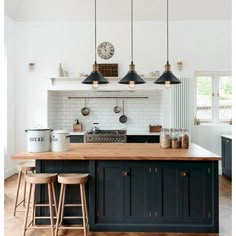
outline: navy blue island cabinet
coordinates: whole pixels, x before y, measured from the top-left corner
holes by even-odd
[[[89,182],[87,186],[87,194],[89,205],[89,221],[90,231],[111,231],[136,232],[194,232],[217,233],[219,230],[219,221],[218,176],[218,161],[180,161],[144,160],[140,161],[134,160],[131,161],[127,160],[118,161],[114,160],[91,160],[87,161],[79,160],[74,161],[66,160],[37,160],[36,163],[37,172],[50,172],[65,173],[88,172],[90,175]],[[68,202],[76,202],[78,197],[77,190],[72,185],[66,198]],[[46,201],[46,193],[41,189],[37,195],[37,201],[40,202]],[[72,215],[77,213],[70,210],[65,212],[66,215]],[[59,184],[57,187],[57,195],[59,192]]]
[[[228,176],[226,177],[232,178],[232,139],[224,137],[222,137],[222,142],[221,146],[222,154],[222,171],[223,175]]]

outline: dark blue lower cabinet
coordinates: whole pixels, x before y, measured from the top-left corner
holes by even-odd
[[[163,232],[218,232],[218,162],[201,162],[169,161],[145,161],[97,161],[95,165],[96,167],[96,189],[95,193],[96,209],[95,219],[90,226],[90,231],[135,231],[146,232],[150,231]]]
[[[90,231],[97,231],[148,232],[190,232],[215,233],[219,232],[219,221],[218,176],[218,161],[111,161],[100,161],[49,160],[45,161],[36,161],[36,173],[90,173],[89,181],[86,185],[86,190],[88,201]],[[66,198],[66,203],[78,203],[80,200],[78,186],[68,186]],[[36,197],[37,203],[47,203],[47,189],[43,186],[38,186],[36,193]],[[77,208],[65,209],[65,216],[72,216],[82,212]],[[44,216],[49,214],[47,207],[37,209],[36,216]],[[81,223],[81,220],[69,220],[63,221],[70,224],[77,223]],[[50,220],[37,220],[37,224],[48,224]],[[60,184],[56,185],[57,199],[59,196]]]
[[[222,151],[222,174],[230,178],[232,178],[232,140],[228,138],[222,137],[222,145],[221,143]]]

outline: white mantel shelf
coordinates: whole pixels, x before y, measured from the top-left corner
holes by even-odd
[[[52,87],[54,87],[53,90],[61,90],[60,87],[64,84],[67,86],[71,86],[75,88],[71,85],[79,83],[81,84],[80,89],[77,90],[92,90],[91,85],[83,84],[81,82],[87,77],[51,77],[50,79]],[[132,91],[126,85],[120,84],[117,82],[122,78],[120,77],[105,77],[107,78],[109,82],[108,84],[104,84],[100,86],[95,90],[120,90],[125,91],[123,90]],[[165,89],[163,85],[153,84],[156,79],[155,77],[143,77],[143,78],[146,82],[145,84],[137,85],[135,89],[133,90],[163,90]]]

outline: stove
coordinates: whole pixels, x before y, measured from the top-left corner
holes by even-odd
[[[86,132],[85,135],[85,142],[88,143],[126,143],[126,130],[99,130],[99,131],[95,133],[91,131]]]

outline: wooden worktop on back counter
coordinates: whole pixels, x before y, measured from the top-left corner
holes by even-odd
[[[70,144],[69,150],[65,152],[55,152],[33,153],[23,152],[16,154],[11,158],[17,160],[23,159],[22,160],[30,159],[37,160],[171,160],[169,161],[177,160],[186,161],[184,160],[199,161],[221,160],[221,157],[216,155],[201,147],[195,144],[190,145],[189,149],[164,149],[160,148],[160,144],[150,143],[123,143],[125,144],[117,143],[78,143],[74,144]]]

